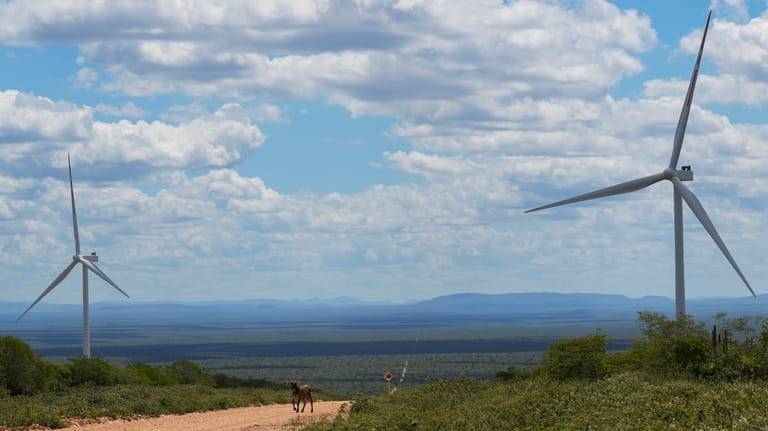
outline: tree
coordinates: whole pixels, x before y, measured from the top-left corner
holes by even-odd
[[[626,359],[625,363],[636,368],[663,374],[687,373],[695,370],[695,364],[701,365],[709,359],[709,355],[705,340],[710,336],[705,329],[703,323],[695,323],[690,315],[677,319],[670,319],[658,313],[644,312],[638,312],[638,318],[644,337],[635,341],[633,348],[625,354]]]
[[[215,379],[203,369],[200,365],[188,360],[179,360],[170,364],[168,368],[171,372],[177,375],[181,384],[198,384],[210,386],[215,386]]]
[[[60,372],[57,366],[38,357],[27,344],[18,338],[10,336],[0,337],[0,386],[5,387],[11,395],[31,394],[50,389],[56,385]]]
[[[166,367],[154,366],[141,362],[136,362],[126,366],[125,369],[129,383],[150,384],[160,386],[166,386],[179,384],[180,378],[178,375]]]
[[[724,380],[734,380],[747,378],[754,379],[765,379],[768,375],[768,346],[765,342],[766,321],[764,317],[750,316],[742,316],[729,319],[725,313],[719,313],[714,316],[718,323],[713,326],[711,340],[713,360],[705,370],[708,376]],[[756,328],[762,328],[762,332],[756,335]]]
[[[501,371],[496,374],[496,378],[502,380],[510,381],[521,380],[530,377],[531,373],[528,371],[522,370],[514,366],[511,366],[505,370]]]
[[[672,356],[675,363],[681,369],[696,375],[700,374],[702,368],[709,360],[711,355],[706,343],[702,338],[692,337],[679,337],[674,340],[672,351]]]
[[[584,337],[562,340],[550,344],[544,356],[543,361],[547,375],[560,379],[572,379],[576,378],[593,380],[605,376],[607,372],[605,362],[607,357],[606,338],[604,334],[598,333]]]
[[[80,357],[75,358],[68,358],[71,363],[68,367],[70,374],[70,383],[74,386],[86,384],[91,384],[99,386],[111,386],[123,382],[124,378],[123,370],[116,364],[109,362],[103,358],[99,357],[90,358]]]

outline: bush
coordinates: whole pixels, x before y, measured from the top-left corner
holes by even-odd
[[[69,381],[72,386],[84,385],[109,386],[124,382],[125,378],[125,373],[117,364],[111,363],[101,357],[91,358],[79,357],[81,358],[69,358],[70,363],[67,367],[69,371]]]
[[[264,389],[215,389],[205,386],[194,385],[156,386],[119,384],[112,386],[78,386],[58,392],[45,392],[32,395],[23,395],[11,397],[0,397],[0,431],[4,427],[28,427],[35,424],[56,428],[61,427],[60,417],[76,418],[117,417],[139,414],[152,416],[263,404],[284,403],[290,402],[290,393],[286,390],[275,391]]]
[[[136,384],[146,384],[158,386],[164,386],[180,384],[180,376],[166,367],[157,367],[141,362],[136,362],[125,366],[127,383]]]
[[[702,323],[695,323],[690,316],[672,320],[658,313],[638,312],[638,318],[644,337],[636,340],[632,349],[625,354],[624,364],[637,370],[641,370],[660,375],[671,375],[690,374],[709,359],[709,353],[705,341],[709,336]]]
[[[215,386],[215,379],[209,374],[200,365],[188,360],[179,360],[169,364],[168,369],[177,376],[180,384],[197,384],[207,386]]]
[[[550,344],[544,356],[543,363],[546,374],[557,379],[587,379],[592,380],[600,378],[607,374],[606,361],[607,357],[606,342],[606,335],[598,334],[572,339],[561,340]]]
[[[406,389],[394,395],[357,400],[347,415],[329,421],[308,425],[301,429],[308,431],[398,430],[430,430],[453,431],[482,430],[524,430],[528,431],[571,430],[729,430],[768,429],[768,404],[764,402],[768,394],[767,386],[747,383],[728,383],[681,379],[650,379],[636,373],[625,373],[593,381],[576,380],[556,381],[549,379],[533,379],[505,382],[497,380],[479,382],[467,379],[425,385],[415,389]]]
[[[692,337],[679,337],[674,340],[672,350],[672,357],[676,365],[681,369],[696,375],[698,375],[702,367],[710,358],[710,352],[704,340],[700,338]]]
[[[511,381],[516,380],[520,380],[531,377],[531,372],[519,369],[513,365],[505,370],[497,373],[496,378],[502,380]]]
[[[265,388],[277,390],[284,390],[286,385],[282,385],[262,379],[248,378],[240,378],[220,373],[212,375],[215,383],[215,387],[220,388]]]
[[[0,387],[4,388],[12,395],[31,394],[55,388],[61,373],[59,367],[36,356],[29,346],[20,339],[12,336],[0,337]]]

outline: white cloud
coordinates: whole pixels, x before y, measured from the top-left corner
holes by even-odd
[[[93,87],[94,83],[99,80],[99,73],[95,70],[91,68],[81,68],[73,79],[75,83],[76,87],[89,89]]]
[[[177,126],[170,125],[156,121],[151,123],[140,121],[133,123],[122,121],[115,123],[95,122],[92,136],[87,142],[75,146],[72,151],[78,154],[78,158],[93,165],[100,160],[111,162],[141,162],[154,167],[173,168],[200,168],[210,166],[224,166],[237,162],[262,144],[264,137],[259,128],[253,125],[245,112],[238,104],[223,105],[216,113],[202,116]]]
[[[533,1],[499,2],[420,2],[407,5],[389,2],[366,3],[342,1],[266,2],[231,2],[214,7],[207,2],[187,1],[167,8],[150,2],[122,3],[108,6],[92,4],[66,7],[68,12],[59,14],[61,5],[51,1],[34,4],[13,2],[0,7],[3,39],[25,43],[43,43],[55,37],[58,43],[81,43],[85,60],[108,71],[115,80],[104,88],[135,95],[181,91],[194,95],[226,94],[239,97],[256,94],[313,96],[320,88],[329,89],[334,99],[351,107],[355,103],[376,103],[381,111],[383,102],[417,97],[438,101],[485,88],[501,92],[500,97],[533,91],[526,84],[534,76],[539,82],[538,91],[596,94],[616,83],[621,77],[639,72],[643,66],[629,53],[647,50],[656,39],[648,19],[598,0],[584,2],[581,8],[566,11],[553,4]],[[120,17],[121,26],[107,26]]]
[[[707,39],[704,61],[714,61],[720,73],[716,76],[701,75],[701,84],[697,86],[697,100],[704,102],[746,103],[752,105],[764,104],[766,100],[766,83],[768,79],[768,19],[764,16],[754,18],[743,24],[719,19],[715,19]],[[702,32],[698,29],[681,39],[680,46],[684,52],[693,53],[698,51]],[[664,87],[678,87],[687,86],[687,82],[676,81],[672,83],[665,83],[659,79],[648,84],[654,94],[664,91]]]
[[[103,104],[99,104],[94,108],[95,112],[114,117],[143,117],[149,115],[150,112],[135,105],[134,102],[128,102],[120,106],[114,106]]]
[[[159,116],[163,121],[175,123],[181,123],[190,121],[195,118],[207,114],[207,111],[205,107],[199,103],[194,103],[190,105],[175,105],[170,107],[163,113]]]
[[[71,103],[63,102],[55,102],[49,99],[13,90],[0,91],[0,137],[5,143],[22,142],[51,141],[73,141],[86,137],[92,124],[91,111],[87,108],[80,108]]]
[[[738,21],[744,21],[748,19],[749,15],[748,7],[745,0],[711,0],[709,9],[718,11],[718,15],[726,14]]]
[[[38,45],[54,41],[80,45],[82,86],[133,100],[118,106],[99,104],[92,108],[15,91],[0,92],[0,138],[4,152],[0,182],[0,261],[7,269],[21,266],[21,256],[68,256],[72,247],[64,153],[71,151],[84,243],[105,253],[111,275],[140,299],[159,295],[157,286],[205,298],[211,284],[227,286],[229,297],[272,296],[279,287],[291,287],[291,296],[313,296],[313,284],[333,289],[370,287],[362,296],[383,299],[436,291],[540,289],[541,273],[561,264],[563,275],[545,285],[575,279],[572,289],[612,291],[611,283],[631,282],[654,285],[644,292],[669,295],[671,192],[666,183],[632,195],[537,215],[522,215],[526,208],[660,171],[667,163],[686,83],[662,76],[648,81],[641,99],[612,98],[611,91],[623,79],[645,69],[639,56],[658,42],[650,19],[602,1],[565,2],[519,1],[383,2],[341,1],[276,1],[209,3],[204,1],[100,3],[12,2],[0,5],[0,36],[9,43]],[[701,75],[681,160],[692,160],[697,177],[693,186],[734,254],[768,239],[757,227],[753,238],[737,237],[743,228],[764,225],[768,128],[738,123],[699,104],[710,101],[764,103],[763,20],[756,18],[742,25],[716,19],[706,51],[719,70]],[[384,165],[418,177],[412,182],[374,185],[356,193],[281,193],[265,179],[237,171],[265,140],[258,123],[290,123],[288,104],[295,98],[339,104],[354,116],[375,115],[394,119],[393,135],[407,140],[406,148],[394,147],[381,156]],[[711,259],[699,252],[691,266],[703,272],[721,257],[706,236],[688,236],[694,250],[714,250]],[[681,40],[683,51],[696,52],[699,30]],[[140,106],[170,101],[156,120]],[[746,257],[744,268],[757,268],[761,258]],[[123,120],[95,121],[94,112]],[[687,229],[698,229],[692,217]]]
[[[288,118],[284,116],[282,109],[278,106],[266,103],[262,103],[251,110],[251,114],[255,120],[261,123],[288,123],[290,122]]]
[[[459,157],[454,157],[448,158],[416,152],[405,153],[401,151],[393,153],[385,153],[386,158],[397,165],[401,169],[406,172],[420,174],[428,177],[444,175],[455,176],[464,175],[469,171],[477,169],[479,166],[473,166],[472,162],[465,160]]]
[[[225,104],[213,113],[204,113],[176,126],[158,121],[148,122],[143,121],[131,122],[124,120],[112,123],[93,120],[94,109],[63,102],[54,102],[49,99],[11,90],[0,92],[0,139],[3,143],[5,155],[0,165],[5,165],[7,169],[22,174],[30,174],[30,169],[46,169],[65,166],[66,153],[72,153],[73,160],[91,165],[96,169],[112,170],[115,164],[142,165],[140,169],[124,173],[112,172],[111,178],[119,178],[125,175],[143,175],[158,169],[178,168],[193,169],[228,166],[242,160],[262,145],[265,138],[259,128],[251,122],[250,113],[238,104]],[[144,114],[142,110],[130,102],[117,109],[100,104],[94,111],[123,116]]]

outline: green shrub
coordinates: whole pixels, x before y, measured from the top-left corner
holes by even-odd
[[[145,384],[161,386],[175,385],[180,383],[180,376],[176,373],[166,367],[159,367],[141,362],[137,362],[129,364],[125,368],[127,383],[138,384]]]
[[[241,378],[220,373],[212,375],[216,388],[267,388],[277,390],[284,390],[286,385],[282,385],[262,379],[248,378]]]
[[[18,338],[10,336],[0,337],[0,386],[12,395],[31,394],[55,388],[61,374],[59,367],[38,357],[27,344]]]
[[[100,357],[92,358],[79,357],[77,358],[69,358],[70,363],[67,367],[69,371],[69,381],[72,386],[85,385],[108,386],[115,385],[125,381],[125,374],[122,368],[116,364],[109,362],[105,359]]]
[[[690,315],[680,319],[670,319],[658,313],[638,312],[638,319],[644,336],[636,341],[628,355],[630,359],[625,364],[632,364],[640,370],[644,370],[655,374],[670,375],[688,374],[697,367],[692,367],[693,362],[698,362],[700,366],[705,362],[706,358],[694,357],[699,353],[697,348],[704,345],[704,352],[708,351],[704,342],[709,336],[702,323],[695,323]],[[694,345],[694,339],[702,340],[700,345]]]
[[[531,377],[531,371],[522,370],[514,366],[511,366],[505,370],[498,372],[496,376],[497,379],[506,380],[519,380]]]
[[[692,337],[678,337],[673,341],[672,356],[674,363],[681,369],[696,375],[698,374],[704,364],[707,363],[711,356],[710,350],[704,340],[700,338]]]
[[[170,372],[176,375],[180,384],[196,384],[210,386],[215,386],[215,379],[211,375],[207,373],[203,367],[189,360],[179,360],[172,363],[167,367]]]
[[[557,379],[588,379],[592,380],[602,377],[607,374],[606,361],[607,357],[606,342],[606,336],[600,333],[578,338],[562,340],[550,344],[543,358],[543,363],[546,374]]]
[[[183,413],[244,406],[290,402],[290,392],[284,389],[278,391],[267,389],[240,388],[236,389],[215,389],[208,386],[191,385],[160,386],[119,384],[111,386],[82,385],[59,392],[44,392],[39,394],[0,397],[0,427],[25,427],[37,424],[52,427],[60,427],[60,418],[65,417],[77,418],[120,417],[138,414],[152,416]]]
[[[708,382],[684,379],[657,379],[636,373],[625,373],[593,381],[573,380],[530,379],[513,381],[478,381],[467,379],[436,383],[401,391],[394,395],[357,400],[346,417],[307,426],[303,431],[402,430],[430,430],[453,431],[478,430],[680,430],[699,429],[716,430],[765,429],[768,425],[768,405],[763,401],[768,395],[768,387],[749,383]]]

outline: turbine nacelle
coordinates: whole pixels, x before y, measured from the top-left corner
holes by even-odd
[[[684,165],[686,166],[682,166],[680,170],[676,170],[676,176],[682,181],[693,181],[694,177],[693,172],[690,165]]]
[[[96,253],[94,252],[93,252],[89,255],[79,255],[77,254],[73,255],[72,259],[79,262],[82,258],[90,262],[94,263],[99,261],[99,259]]]

